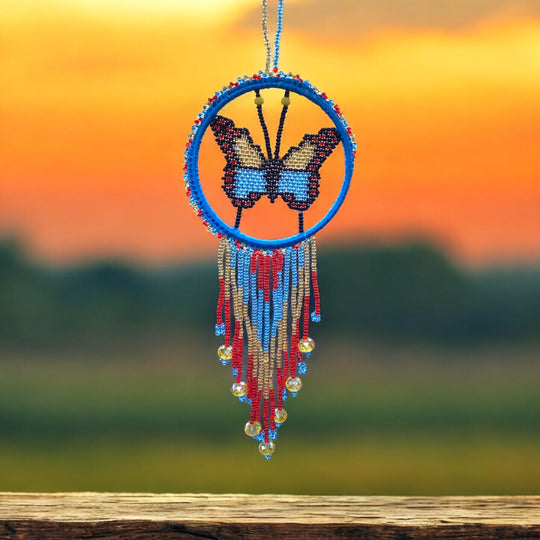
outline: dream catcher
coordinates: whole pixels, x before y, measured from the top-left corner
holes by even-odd
[[[267,460],[273,455],[278,429],[288,417],[283,403],[291,396],[295,397],[302,387],[302,379],[315,344],[309,333],[309,323],[321,321],[319,288],[317,277],[317,252],[314,234],[327,224],[337,212],[347,193],[353,170],[356,146],[352,132],[339,107],[322,92],[297,75],[280,71],[278,66],[283,13],[283,0],[278,3],[277,26],[273,53],[268,35],[267,16],[267,1],[263,0],[262,24],[266,49],[266,69],[252,76],[238,78],[213,95],[196,119],[186,146],[184,172],[185,187],[191,205],[209,231],[219,238],[218,259],[219,293],[215,333],[225,341],[216,351],[222,364],[231,366],[233,375],[232,394],[251,408],[243,431],[258,442],[259,451]],[[247,235],[242,230],[242,215],[251,210],[264,197],[297,215],[297,231],[291,236],[269,240]],[[222,178],[215,178],[236,210],[234,222],[227,223],[212,207],[202,187],[199,172],[199,157],[202,139],[209,136],[220,151],[223,164]],[[344,177],[338,194],[325,216],[304,231],[304,217],[325,186],[321,168],[340,144],[344,148]],[[326,114],[327,122],[317,132],[305,134],[295,147],[281,148],[288,110],[300,95],[317,106]],[[261,132],[256,134],[220,113],[225,105],[248,93],[252,93],[255,109],[248,114],[256,114]],[[282,92],[279,122],[275,137],[271,135],[265,119],[263,90],[277,89]],[[262,144],[254,143],[255,136]]]

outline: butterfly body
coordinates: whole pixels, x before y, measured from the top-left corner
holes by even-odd
[[[306,134],[298,146],[291,147],[283,157],[275,156],[266,157],[260,147],[254,143],[248,130],[236,127],[231,119],[218,115],[210,124],[216,140],[226,159],[222,187],[236,208],[251,208],[265,194],[273,204],[279,196],[292,210],[303,211],[307,210],[318,196],[320,177],[319,169],[330,154],[340,141],[340,136],[336,128],[323,128],[316,134]]]
[[[282,174],[283,168],[283,161],[279,158],[275,158],[265,162],[265,174],[267,185],[267,195],[271,203],[275,202],[279,195],[279,191],[280,179]]]

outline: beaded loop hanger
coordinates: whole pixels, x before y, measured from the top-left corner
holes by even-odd
[[[262,5],[262,22],[263,36],[265,44],[266,56],[266,60],[265,73],[269,74],[272,68],[278,69],[280,50],[280,41],[281,37],[283,20],[284,0],[278,0],[276,31],[274,42],[274,50],[273,61],[272,58],[272,50],[269,37],[268,26],[268,0],[263,0]]]
[[[314,235],[332,219],[345,199],[353,173],[356,145],[352,132],[339,106],[309,82],[296,75],[282,72],[278,67],[284,2],[279,0],[273,52],[268,33],[268,0],[262,0],[262,24],[266,55],[265,70],[250,76],[239,77],[211,96],[196,119],[186,145],[184,169],[185,188],[190,204],[208,230],[219,238],[218,259],[219,294],[216,315],[215,334],[225,339],[217,352],[220,363],[231,366],[233,376],[232,395],[251,406],[249,417],[244,427],[245,434],[257,441],[259,451],[267,460],[274,454],[278,429],[289,416],[283,405],[289,397],[295,397],[303,384],[300,375],[307,373],[307,362],[316,344],[308,333],[310,322],[319,322],[321,317],[317,267],[317,250]],[[298,213],[298,232],[288,237],[269,240],[247,235],[241,231],[242,213],[252,209],[263,196],[273,202],[280,200],[279,206]],[[202,140],[207,134],[214,139],[223,156],[223,176],[217,180],[236,211],[234,223],[228,223],[217,214],[206,198],[199,176],[199,156]],[[296,95],[304,97],[323,111],[330,120],[330,125],[321,127],[318,132],[305,134],[299,144],[283,151],[282,141],[288,110]],[[344,151],[344,176],[338,195],[323,218],[305,231],[303,214],[308,211],[326,182],[321,171],[325,161],[340,143]],[[261,130],[261,144],[257,144],[249,131],[220,113],[228,103],[252,91]],[[279,122],[273,145],[264,114],[262,92],[268,89],[283,90]]]

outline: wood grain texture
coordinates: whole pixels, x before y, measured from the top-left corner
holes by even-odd
[[[540,497],[527,496],[501,497],[383,497],[252,495],[66,493],[48,494],[0,493],[0,539],[24,539],[55,540],[100,538],[105,539],[274,539],[338,538],[377,539],[525,539],[540,538]]]

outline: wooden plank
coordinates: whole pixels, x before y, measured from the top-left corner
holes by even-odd
[[[69,493],[41,494],[19,493],[0,493],[0,539],[44,540],[97,538],[110,539],[192,539],[196,538],[219,539],[304,539],[308,538],[327,539],[339,538],[378,539],[466,539],[540,538],[540,497],[528,496],[498,497],[390,497],[250,495]]]

